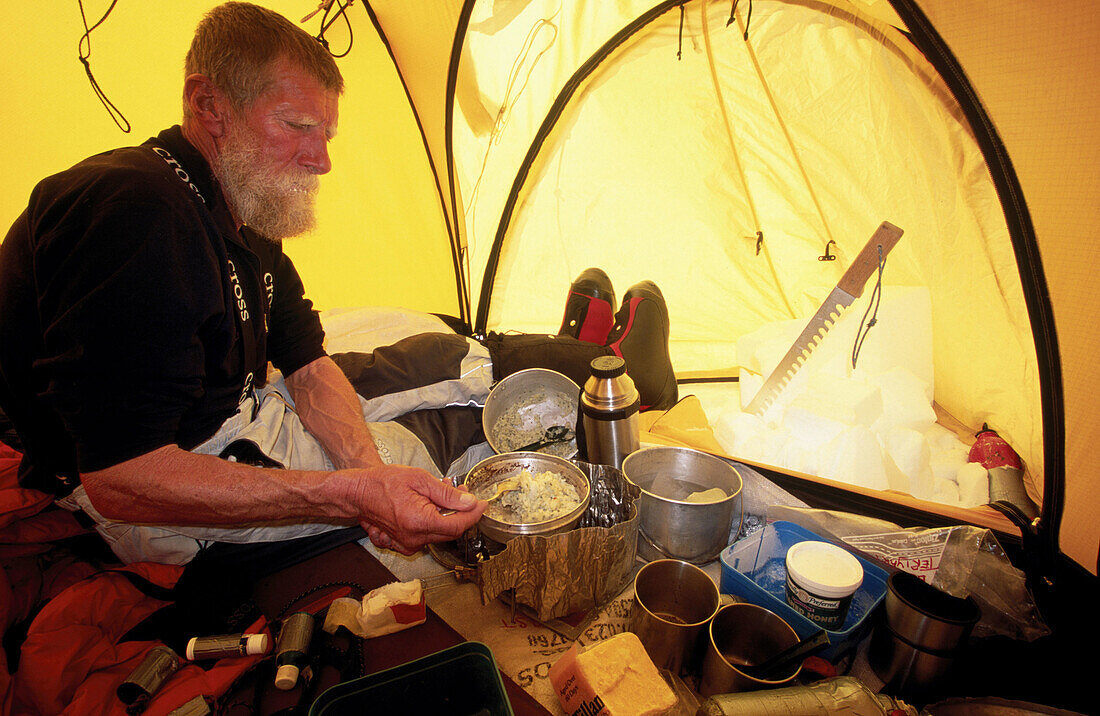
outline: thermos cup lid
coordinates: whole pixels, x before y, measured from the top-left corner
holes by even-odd
[[[584,415],[602,420],[615,420],[627,417],[640,409],[639,394],[631,378],[626,372],[625,363],[621,357],[611,355],[595,358],[590,363],[592,375],[585,384],[581,398],[581,408]]]
[[[618,377],[626,373],[625,361],[620,357],[611,355],[609,356],[601,356],[592,360],[590,364],[592,375],[598,378],[608,379]]]

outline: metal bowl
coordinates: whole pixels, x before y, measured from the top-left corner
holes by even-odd
[[[494,386],[486,400],[482,415],[482,427],[491,448],[499,454],[515,451],[538,440],[548,428],[564,424],[575,431],[579,404],[580,387],[567,376],[552,370],[540,368],[529,368],[509,375]],[[569,458],[577,454],[576,437],[567,442],[548,446],[538,452]]]
[[[734,467],[722,459],[694,449],[661,446],[644,448],[630,454],[624,459],[622,469],[627,480],[641,489],[642,493],[638,501],[641,535],[664,556],[696,563],[704,563],[713,560],[729,542],[729,534],[743,484],[742,479]],[[705,490],[720,487],[726,494],[725,498],[709,502],[689,502],[684,499],[691,493]]]
[[[515,452],[491,456],[477,463],[465,476],[464,483],[471,492],[477,493],[507,478],[519,475],[525,468],[533,473],[552,471],[561,475],[576,488],[581,498],[580,504],[568,513],[550,520],[534,523],[509,523],[484,514],[478,523],[478,528],[488,538],[503,543],[521,535],[538,535],[547,536],[569,531],[575,527],[588,507],[591,489],[587,476],[580,468],[564,458],[533,452]]]

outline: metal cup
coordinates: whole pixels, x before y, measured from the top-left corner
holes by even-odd
[[[746,603],[734,603],[722,607],[712,619],[708,629],[699,688],[699,694],[706,698],[712,695],[748,691],[779,686],[789,683],[801,670],[801,663],[792,664],[789,673],[767,680],[755,678],[740,670],[737,666],[758,665],[799,642],[799,637],[787,622],[771,611],[757,605]]]
[[[882,619],[873,632],[867,658],[872,669],[893,692],[905,698],[927,698],[936,696],[949,685],[955,674],[955,663],[966,647],[971,630],[980,619],[982,611],[973,597],[958,598],[944,592],[907,572],[897,571],[888,579]]]
[[[635,600],[631,612],[628,629],[637,635],[654,663],[660,669],[666,669],[676,675],[693,670],[698,664],[702,639],[706,625],[718,610],[720,603],[719,591],[713,580],[701,569],[687,562],[678,560],[656,560],[642,567],[635,579]]]

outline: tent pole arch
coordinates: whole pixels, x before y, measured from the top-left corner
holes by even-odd
[[[437,194],[439,199],[450,244],[455,280],[455,286],[461,321],[467,327],[471,325],[471,309],[469,297],[469,285],[466,277],[465,262],[458,210],[455,204],[455,184],[451,167],[452,153],[449,126],[447,134],[447,183],[451,205],[455,210],[450,211],[438,168],[432,156],[422,120],[388,38],[372,6],[369,1],[364,3],[364,7],[376,32],[384,45],[399,78],[422,141],[425,153],[429,160]],[[449,124],[452,105],[451,78],[449,78],[447,115]],[[460,38],[466,24],[460,24],[460,33],[455,35]]]
[[[453,222],[456,227],[465,226],[454,168],[454,122],[455,100],[462,49],[475,0],[466,0],[460,11],[449,62],[446,83],[445,131],[444,136],[451,205],[453,213]],[[468,255],[464,243],[456,246],[459,252],[457,256],[456,273],[461,274],[460,281],[464,304],[464,313],[463,320],[469,332],[479,336],[483,334],[471,321],[469,287],[463,268],[468,268]]]
[[[1029,560],[1039,560],[1032,566],[1047,586],[1051,585],[1059,549],[1059,527],[1064,509],[1065,473],[1065,430],[1061,367],[1052,306],[1033,225],[1016,172],[995,127],[958,61],[920,8],[911,0],[891,0],[891,4],[909,30],[912,41],[941,75],[950,88],[970,124],[991,176],[1002,207],[1016,259],[1036,349],[1043,422],[1044,480],[1042,514],[1035,524],[1019,524],[1025,543],[1025,552]]]
[[[527,182],[530,171],[562,114],[584,82],[608,56],[640,30],[677,7],[682,13],[688,0],[667,0],[654,6],[618,31],[582,64],[562,87],[538,129],[518,169],[509,191],[484,268],[474,327],[475,334],[482,335],[487,331],[493,290],[506,233],[510,226],[520,193]],[[886,38],[875,31],[874,26],[858,15],[846,12],[837,12],[824,0],[784,0],[784,4],[801,6],[825,12],[852,25],[882,41]],[[712,382],[737,381],[737,375],[716,375],[708,371],[704,376],[692,376],[686,380],[694,382]],[[468,14],[476,0],[465,0],[463,24],[468,24]],[[896,54],[903,57],[903,52],[893,42],[883,43]],[[457,62],[461,46],[457,41],[452,62]],[[453,139],[449,124],[447,135],[448,143]],[[453,115],[449,110],[447,117],[449,123]],[[452,66],[452,72],[457,72],[457,66]]]
[[[1061,373],[1052,311],[1039,257],[1034,229],[1023,198],[1019,181],[995,129],[956,60],[911,0],[894,0],[892,4],[910,32],[909,38],[943,78],[971,126],[995,184],[1009,230],[1022,281],[1038,358],[1043,411],[1044,451],[1050,462],[1045,474],[1043,516],[1036,525],[1020,524],[1029,558],[1042,563],[1036,565],[1045,577],[1053,572],[1050,567],[1058,552],[1058,531],[1065,475],[1064,458],[1064,423],[1061,390]],[[660,16],[684,3],[680,0],[660,3],[627,25],[604,44],[573,74],[556,97],[527,151],[512,183],[489,253],[477,306],[475,333],[482,334],[487,330],[493,288],[505,238],[522,190],[536,159],[565,109],[583,82],[607,56],[641,28]]]

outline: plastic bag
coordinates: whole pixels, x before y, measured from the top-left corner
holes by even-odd
[[[903,528],[893,523],[850,513],[777,505],[768,510],[768,520],[788,520],[823,536],[842,541],[881,562],[917,575],[942,591],[960,598],[971,596],[981,606],[982,616],[973,633],[976,638],[997,635],[1028,641],[1050,634],[1050,629],[1041,618],[1032,596],[1028,590],[1024,573],[1013,566],[995,536],[990,530],[969,525],[962,525],[939,528]]]

